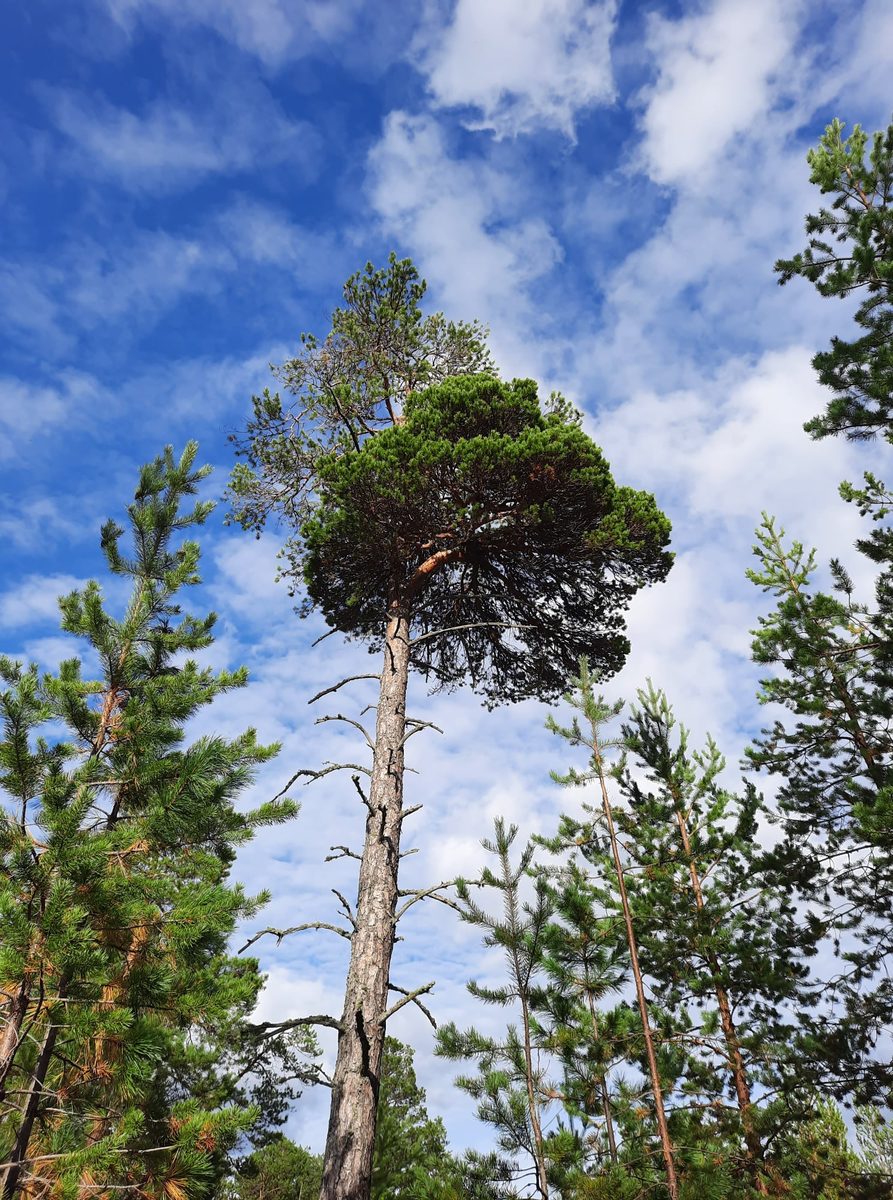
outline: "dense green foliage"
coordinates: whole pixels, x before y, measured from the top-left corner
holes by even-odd
[[[381,1088],[376,1126],[372,1184],[372,1200],[395,1200],[412,1195],[417,1175],[432,1178],[444,1175],[448,1162],[446,1131],[441,1120],[429,1118],[425,1104],[425,1091],[418,1085],[413,1064],[413,1050],[392,1037],[387,1037],[385,1042],[381,1074]]]
[[[799,275],[812,282],[823,296],[844,298],[863,289],[867,293],[854,316],[861,335],[852,341],[834,337],[830,350],[818,353],[813,360],[819,381],[834,393],[824,412],[811,419],[804,427],[815,439],[842,433],[850,439],[874,438],[878,433],[893,442],[893,214],[893,125],[875,134],[869,152],[867,135],[857,124],[849,138],[843,139],[844,123],[834,120],[808,157],[812,181],[824,195],[834,195],[832,205],[806,217],[807,249],[790,259],[775,263],[782,284]]]
[[[620,667],[629,646],[622,632],[625,608],[636,589],[665,577],[671,562],[665,548],[670,526],[648,495],[617,487],[598,448],[573,421],[542,415],[533,382],[516,380],[511,386],[481,375],[456,378],[408,398],[402,421],[367,441],[360,451],[330,457],[319,469],[324,492],[315,518],[306,524],[308,594],[338,629],[376,639],[389,604],[400,598],[411,607],[416,642],[414,664],[444,687],[468,680],[493,703],[535,695],[545,698],[560,690],[574,656],[585,646],[609,672]]]
[[[253,1153],[241,1164],[239,1172],[232,1185],[232,1195],[239,1200],[314,1200],[319,1195],[323,1166],[322,1157],[282,1136]]]

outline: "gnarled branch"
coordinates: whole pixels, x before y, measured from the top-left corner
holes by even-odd
[[[398,1011],[408,1003],[418,1003],[417,998],[421,995],[430,992],[435,985],[436,981],[432,981],[410,992],[405,992],[401,989],[389,984],[389,987],[396,991],[403,993],[403,998],[388,1009],[378,1019],[378,1023],[383,1025]],[[433,1018],[430,1013],[426,1014],[433,1023]],[[424,1006],[418,1005],[425,1011]]]
[[[397,817],[395,823],[402,822],[405,818],[422,809],[424,805],[420,803],[403,810]]]
[[[339,899],[343,908],[344,912],[354,929],[356,929],[357,924],[350,905],[346,898],[336,889],[332,889],[333,894]]]
[[[459,631],[465,629],[487,627],[498,627],[510,629],[525,629],[538,628],[531,624],[518,624],[498,622],[477,622],[459,625],[452,627],[447,627],[424,634],[410,640],[410,646],[440,635],[449,632]]]
[[[273,1037],[291,1029],[311,1025],[318,1025],[335,1029],[340,1032],[343,1028],[340,1020],[326,1015],[315,1015],[306,1017],[295,1018],[280,1022],[265,1022],[249,1025],[250,1030],[264,1037]]]
[[[261,938],[267,934],[277,937],[277,947],[285,936],[298,932],[310,929],[324,929],[333,931],[350,941],[352,935],[345,929],[323,922],[311,922],[283,930],[270,927],[260,931],[250,938],[238,952],[240,954],[244,953],[248,948]]]
[[[415,720],[407,720],[405,724],[413,726],[408,732],[404,734],[398,748],[404,746],[413,735],[427,728],[433,729],[443,735],[443,730],[432,722],[427,722]]]
[[[331,854],[325,857],[325,862],[337,860],[343,858],[352,858],[362,862],[362,856],[352,851],[347,846],[335,845],[330,847],[330,851],[340,851],[341,853],[335,854]]]
[[[424,1014],[436,1031],[437,1023],[430,1011],[421,1002],[418,997],[421,992],[429,989],[435,985],[431,984],[427,985],[425,989],[420,989],[417,993],[413,994],[389,981],[388,988],[406,997],[414,1003]]]

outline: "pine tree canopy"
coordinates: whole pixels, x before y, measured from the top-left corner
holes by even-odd
[[[812,282],[823,296],[845,297],[863,288],[867,294],[854,317],[863,334],[852,342],[833,337],[831,349],[817,354],[812,361],[821,383],[835,393],[823,412],[806,423],[805,428],[815,439],[841,433],[852,439],[867,439],[882,433],[888,441],[893,440],[893,174],[893,123],[885,132],[876,132],[868,152],[868,136],[857,124],[848,140],[843,138],[844,123],[834,119],[807,158],[812,169],[810,180],[826,195],[834,195],[832,205],[806,217],[807,249],[790,260],[779,260],[775,267],[782,284],[799,275]]]
[[[363,443],[359,450],[330,455],[319,467],[322,495],[316,514],[303,526],[309,554],[305,573],[309,594],[333,627],[380,643],[384,614],[395,603],[413,612],[413,663],[445,689],[469,679],[489,704],[561,693],[570,666],[586,651],[609,673],[620,669],[628,649],[622,618],[632,595],[642,586],[665,578],[670,566],[669,523],[649,495],[615,485],[602,453],[576,422],[559,413],[542,414],[533,381],[503,383],[489,375],[459,376],[408,397],[402,420]]]

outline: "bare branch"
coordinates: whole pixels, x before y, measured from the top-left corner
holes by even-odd
[[[282,1022],[265,1022],[249,1025],[249,1029],[265,1037],[273,1037],[291,1029],[311,1025],[318,1025],[342,1031],[342,1025],[340,1020],[326,1015],[314,1015],[306,1017],[290,1019]]]
[[[357,924],[350,905],[344,896],[336,889],[332,889],[333,892],[342,904],[345,914],[355,930],[358,925]]]
[[[336,854],[331,854],[325,857],[326,862],[336,860],[347,857],[362,861],[362,857],[345,846],[336,845],[330,847],[330,851],[339,851],[342,853]]]
[[[419,848],[414,848],[409,850],[403,851],[400,854],[400,859],[405,857],[419,852]]]
[[[256,933],[237,953],[243,954],[248,948],[261,938],[268,934],[276,937],[278,946],[285,936],[298,932],[310,929],[326,929],[337,933],[350,941],[352,935],[346,930],[324,922],[312,922],[283,930],[269,927]]]
[[[420,803],[402,811],[397,817],[395,823],[402,822],[405,818],[422,809],[424,805]]]
[[[375,745],[366,729],[358,722],[346,717],[340,713],[333,716],[329,715],[317,719],[314,724],[325,723],[331,721],[340,721],[351,724],[363,734],[369,747],[374,751]]]
[[[359,778],[358,776],[353,776],[352,780],[357,791],[364,805],[372,811],[369,799],[366,796],[362,789]],[[371,772],[368,772],[371,776]]]
[[[430,898],[434,899],[458,911],[464,911],[452,900],[438,894],[442,889],[454,886],[456,881],[446,881],[427,889],[398,891],[399,897],[408,896],[412,897],[394,914],[393,922],[395,926],[409,908],[418,902]]]
[[[417,997],[431,991],[435,985],[436,981],[432,981],[427,984],[412,991],[403,993],[404,998],[399,1001],[388,1009],[382,1016],[378,1018],[378,1023],[383,1025],[398,1011],[407,1004],[413,1002],[417,1002]],[[394,990],[401,992],[404,990],[394,987]],[[434,1020],[428,1012],[429,1019]],[[390,987],[394,986],[389,984]]]
[[[448,632],[460,631],[464,629],[486,627],[500,627],[510,629],[529,629],[537,627],[530,624],[517,624],[497,622],[479,622],[477,623],[469,623],[441,629],[424,634],[410,640],[409,645],[413,645]]]
[[[313,782],[313,779],[318,778],[320,773],[307,769],[302,769],[292,776],[286,785],[273,799],[274,802],[286,794],[293,783],[303,775],[308,775],[313,777],[309,782]]]
[[[336,629],[329,630],[318,638],[311,644],[311,648],[313,648],[328,637],[332,635],[339,631]]]
[[[350,682],[361,680],[371,679],[380,680],[380,674],[360,674],[343,679],[338,683],[319,692],[308,701],[308,705],[313,703],[326,695],[336,691]]]
[[[406,724],[411,724],[412,728],[402,738],[398,748],[404,746],[413,735],[427,728],[433,729],[439,733],[443,734],[443,730],[431,722],[413,721],[411,722],[407,721]]]
[[[305,770],[300,772],[294,777],[295,779],[302,775],[310,775],[311,777],[304,786],[309,786],[309,784],[333,772],[343,769],[349,769],[361,772],[371,777],[372,771],[368,768],[358,764],[350,763],[342,764],[329,762],[325,762],[323,770],[317,771],[313,771]]]
[[[402,988],[389,982],[387,988],[409,998],[425,1015],[436,1031],[437,1023],[430,1011],[422,1004],[418,998],[419,993],[411,994]],[[434,986],[431,983],[430,987]]]

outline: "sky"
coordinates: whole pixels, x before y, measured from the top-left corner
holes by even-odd
[[[619,482],[652,491],[673,522],[676,561],[668,582],[636,598],[629,621],[633,653],[607,694],[631,698],[648,677],[666,690],[697,741],[714,733],[733,767],[763,721],[747,633],[772,603],[744,578],[761,510],[867,582],[852,548],[859,518],[837,498],[837,482],[882,464],[881,450],[807,439],[801,424],[824,404],[809,359],[851,321],[847,303],[820,299],[802,280],[779,290],[771,265],[804,245],[803,215],[818,206],[804,157],[832,117],[875,130],[889,121],[893,9],[887,0],[415,0],[29,0],[0,16],[0,548],[0,650],[52,669],[73,647],[58,631],[57,595],[103,571],[98,528],[123,512],[141,463],[194,437],[216,469],[205,494],[220,497],[233,461],[227,439],[305,330],[323,335],[346,276],[392,251],[413,257],[427,281],[430,309],[487,323],[502,376],[531,377],[575,401]],[[276,532],[258,540],[224,525],[221,505],[202,533],[204,584],[191,606],[221,613],[211,663],[250,668],[252,684],[202,715],[196,727],[233,735],[250,725],[284,749],[259,779],[255,800],[276,792],[297,769],[361,754],[351,734],[315,721],[307,699],[342,676],[372,669],[361,647],[328,640],[312,649],[321,620],[300,621],[275,573]],[[469,692],[432,697],[414,680],[409,709],[443,728],[414,739],[406,803],[425,803],[411,826],[419,851],[404,864],[407,887],[476,874],[494,816],[502,814],[527,835],[554,831],[559,813],[578,802],[548,780],[569,762],[543,726],[547,709],[533,702],[488,714]],[[292,790],[304,807],[295,823],[260,836],[238,857],[236,877],[274,894],[261,925],[334,919],[333,889],[355,888],[349,861],[323,864],[330,846],[362,838],[362,809],[348,779]],[[501,1018],[466,996],[466,979],[496,980],[501,966],[445,906],[418,905],[403,927],[391,978],[406,989],[437,979],[429,1005],[436,1019],[496,1029]],[[340,1009],[347,944],[323,931],[258,945],[269,978],[260,1013],[267,1020]],[[415,1046],[418,1074],[456,1149],[489,1141],[433,1052],[431,1027],[408,1005],[390,1030]],[[300,1099],[288,1127],[296,1141],[321,1149],[328,1097],[323,1090]],[[358,684],[339,709],[373,700],[369,685]]]

